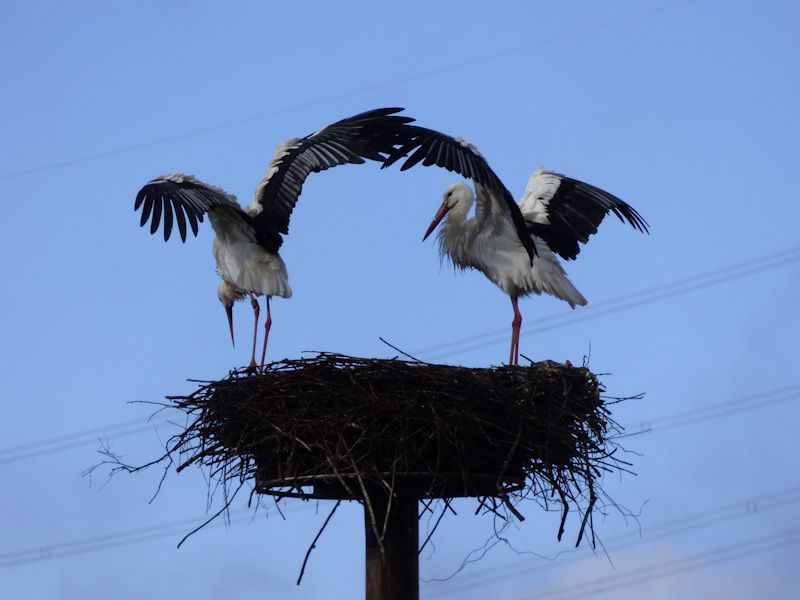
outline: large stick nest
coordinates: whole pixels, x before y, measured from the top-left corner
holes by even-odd
[[[609,433],[620,433],[601,397],[602,387],[587,368],[547,361],[526,366],[475,369],[394,360],[364,359],[324,353],[308,359],[288,360],[271,364],[259,375],[232,374],[224,380],[204,384],[190,396],[169,398],[195,419],[184,432],[170,441],[168,450],[184,456],[178,470],[195,463],[209,467],[212,474],[225,481],[252,479],[256,492],[273,495],[364,500],[370,489],[411,492],[419,498],[446,498],[470,496],[501,499],[488,504],[507,507],[520,518],[509,499],[533,495],[545,502],[554,497],[566,516],[570,504],[584,505],[583,527],[597,497],[598,477],[623,465],[612,456],[616,446],[608,440]]]

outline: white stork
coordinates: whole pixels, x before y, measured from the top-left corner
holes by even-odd
[[[521,316],[518,307],[518,297],[545,292],[565,301],[573,308],[588,302],[569,280],[556,255],[568,260],[576,258],[580,250],[578,243],[586,243],[607,213],[612,212],[622,221],[628,221],[637,231],[648,232],[648,224],[633,208],[618,198],[594,186],[539,168],[531,176],[519,205],[475,147],[461,139],[416,126],[408,126],[416,132],[415,139],[402,147],[384,163],[385,168],[417,148],[400,169],[407,169],[422,161],[425,166],[438,165],[473,180],[476,193],[464,182],[454,183],[444,192],[444,200],[423,238],[427,238],[442,220],[447,217],[438,234],[440,258],[447,257],[455,267],[477,269],[510,296],[514,313],[509,364],[518,365]],[[468,219],[468,214],[476,199],[475,216]]]
[[[256,371],[255,353],[258,328],[259,307],[255,296],[265,295],[267,311],[261,366],[263,366],[271,320],[269,300],[271,296],[292,297],[286,267],[278,252],[283,240],[281,234],[287,234],[290,216],[307,175],[340,165],[365,163],[364,158],[382,162],[386,159],[381,153],[389,155],[412,137],[403,129],[413,118],[395,115],[402,108],[384,108],[370,111],[339,121],[303,138],[289,140],[277,148],[262,180],[256,187],[252,204],[242,208],[234,197],[218,187],[202,183],[190,175],[172,174],[157,177],[142,188],[136,196],[135,210],[142,206],[141,226],[151,220],[150,234],[157,232],[163,215],[165,241],[169,239],[175,220],[178,226],[181,238],[185,243],[188,221],[193,233],[197,236],[198,224],[207,213],[216,236],[212,247],[217,269],[222,279],[216,294],[226,310],[233,342],[232,307],[234,302],[250,296],[255,316],[253,351],[248,371]]]

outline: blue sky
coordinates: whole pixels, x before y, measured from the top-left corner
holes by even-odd
[[[421,598],[793,598],[800,583],[800,481],[797,465],[800,251],[795,177],[800,161],[799,7],[793,2],[692,0],[683,2],[440,2],[301,4],[231,3],[5,3],[0,9],[2,99],[0,185],[5,211],[0,226],[6,283],[0,313],[2,401],[0,585],[7,597],[357,598],[363,594],[363,523],[360,505],[341,506],[315,549],[300,588],[294,584],[306,551],[332,506],[292,501],[255,513],[237,500],[229,527],[214,524],[175,549],[181,538],[221,505],[199,471],[171,472],[152,503],[161,471],[88,479],[80,474],[98,461],[101,439],[133,464],[154,459],[176,427],[147,419],[163,396],[184,394],[247,363],[252,314],[244,303],[235,312],[238,347],[233,350],[218,300],[209,226],[183,244],[141,230],[132,202],[141,185],[163,172],[188,172],[249,202],[276,145],[372,107],[401,106],[422,125],[462,137],[477,145],[512,192],[521,195],[530,173],[541,165],[605,189],[633,205],[652,225],[647,237],[609,218],[566,271],[590,304],[574,311],[552,297],[523,299],[521,352],[533,360],[588,361],[612,396],[645,396],[614,406],[613,417],[631,433],[650,430],[620,441],[636,475],[606,477],[605,492],[637,518],[609,507],[594,524],[605,551],[573,550],[575,521],[557,544],[558,517],[530,502],[520,507],[527,521],[512,524],[480,560],[469,562],[493,535],[496,523],[461,501],[420,557]],[[379,337],[424,360],[485,368],[507,360],[512,313],[509,299],[481,275],[440,266],[434,241],[420,241],[453,174],[419,167],[404,173],[364,164],[309,176],[282,250],[295,296],[274,301],[268,358],[278,360],[321,350],[368,357],[395,356]]]

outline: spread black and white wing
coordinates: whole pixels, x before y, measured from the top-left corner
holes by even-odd
[[[156,178],[148,183],[138,192],[135,203],[135,211],[142,207],[141,226],[145,225],[150,219],[150,231],[153,235],[158,229],[163,217],[163,231],[165,241],[169,239],[175,221],[177,223],[181,239],[185,242],[187,230],[187,220],[194,235],[198,234],[198,222],[203,222],[204,214],[219,207],[225,207],[238,212],[244,220],[252,220],[242,211],[235,197],[214,186],[198,181],[192,175],[176,174],[169,174]]]
[[[531,176],[519,206],[528,226],[529,232],[543,239],[553,251],[567,260],[576,258],[580,250],[579,243],[586,244],[590,235],[594,234],[603,218],[610,212],[642,233],[648,232],[648,224],[635,209],[617,197],[594,186],[544,169],[540,167]]]
[[[365,112],[329,125],[306,137],[290,140],[277,148],[264,176],[256,189],[252,208],[242,210],[235,197],[214,186],[203,183],[188,175],[174,174],[158,177],[144,186],[137,195],[135,209],[142,207],[142,227],[150,218],[152,234],[157,231],[163,216],[165,240],[169,239],[174,222],[177,222],[182,240],[186,239],[187,221],[195,236],[205,213],[222,207],[249,227],[258,243],[271,253],[277,253],[282,243],[281,234],[287,234],[290,216],[299,196],[306,177],[311,173],[346,164],[359,164],[369,160],[382,162],[400,147],[413,138],[414,132],[406,128],[413,118],[397,115],[403,108],[383,108]]]

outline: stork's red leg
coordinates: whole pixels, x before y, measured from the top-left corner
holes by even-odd
[[[255,355],[257,338],[258,328],[258,321],[260,313],[260,308],[256,299],[252,293],[250,293],[251,302],[254,312],[255,319],[254,328],[254,337],[253,346],[250,365],[245,369],[249,372],[253,372],[257,370],[257,365],[255,361]]]
[[[265,337],[263,349],[262,354],[261,365],[262,373],[264,366],[266,349],[267,347],[268,337],[272,322],[271,318],[270,307],[270,299],[268,295],[266,298],[266,304],[267,312],[265,324]]]
[[[512,294],[511,300],[514,311],[514,318],[512,322],[512,333],[511,350],[509,364],[514,366],[518,365],[519,345],[519,341],[520,329],[522,318],[518,308],[517,297]]]

